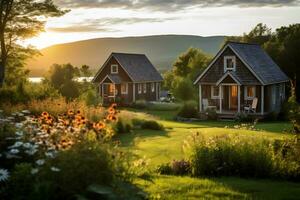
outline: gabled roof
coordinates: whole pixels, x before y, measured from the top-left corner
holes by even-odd
[[[226,48],[230,48],[240,59],[253,74],[263,85],[267,85],[282,82],[286,82],[290,80],[285,74],[279,67],[265,51],[259,45],[255,44],[244,43],[232,42],[228,42],[218,53],[210,64],[202,74],[200,74],[194,83],[196,84],[200,79],[204,75]]]
[[[122,83],[122,80],[120,76],[116,74],[109,74],[107,75],[106,75],[104,79],[101,81],[103,82],[107,79],[108,79],[113,83],[118,84]]]
[[[218,86],[222,81],[228,77],[230,77],[239,85],[241,85],[242,81],[241,80],[235,73],[235,72],[228,71],[217,81],[216,85]]]
[[[143,54],[120,53],[117,53],[113,52],[109,57],[106,62],[100,69],[94,78],[94,81],[98,75],[99,75],[101,71],[105,66],[107,62],[107,61],[111,59],[111,57],[114,57],[121,66],[126,72],[133,82],[137,82],[156,81],[162,81],[163,79],[160,74],[145,55]]]

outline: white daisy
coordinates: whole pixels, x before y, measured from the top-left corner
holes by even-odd
[[[12,154],[18,154],[19,152],[19,150],[17,149],[11,149],[10,152]]]
[[[31,144],[27,142],[28,143],[24,143],[23,146],[25,148],[31,148],[33,146]]]
[[[34,148],[30,148],[32,149],[25,150],[25,153],[29,155],[34,155],[38,150]]]
[[[45,155],[46,157],[53,158],[55,157],[55,154],[52,152],[46,152]]]
[[[8,147],[9,149],[16,148],[17,148],[23,145],[23,142],[17,141],[19,142],[16,142],[12,145]]]
[[[22,110],[22,113],[26,114],[30,114],[31,112],[28,110]]]
[[[18,136],[23,136],[23,131],[17,131],[14,133]]]
[[[44,159],[40,159],[36,161],[36,164],[38,165],[42,165],[46,162],[45,161]]]
[[[55,167],[51,167],[51,170],[54,172],[59,172],[60,170],[60,169]]]
[[[9,173],[8,170],[4,169],[1,169],[0,167],[0,182],[6,181],[9,177]]]
[[[15,123],[15,127],[18,128],[22,128],[23,124],[24,123]]]
[[[31,174],[35,174],[38,173],[39,169],[38,168],[34,168],[31,170]]]

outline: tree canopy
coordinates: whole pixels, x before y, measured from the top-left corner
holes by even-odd
[[[0,87],[3,85],[5,77],[5,72],[7,72],[7,67],[10,66],[9,72],[13,73],[24,66],[25,60],[30,56],[37,53],[34,48],[30,47],[25,48],[20,45],[20,41],[30,38],[35,36],[44,30],[44,26],[47,18],[50,17],[57,17],[63,15],[66,11],[61,10],[54,4],[52,0],[1,0],[0,3]],[[14,62],[18,59],[18,63]]]
[[[212,58],[199,49],[193,48],[189,48],[188,50],[180,55],[179,56],[174,63],[172,69],[164,74],[164,88],[170,90],[174,93],[175,97],[184,101],[190,100],[194,98],[195,89],[193,89],[193,81],[196,77],[199,74],[206,68],[211,59]]]

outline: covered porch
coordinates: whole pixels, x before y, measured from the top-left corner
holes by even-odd
[[[241,112],[245,112],[254,115],[264,115],[264,86],[260,85],[244,85],[235,76],[228,72],[215,83],[199,83],[199,112],[205,112],[210,109],[215,110],[217,114],[222,115],[231,115],[233,116]]]

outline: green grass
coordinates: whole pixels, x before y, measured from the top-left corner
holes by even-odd
[[[134,112],[138,117],[155,119],[165,127],[165,131],[141,130],[134,130],[132,133],[119,136],[123,149],[130,151],[138,157],[144,157],[150,160],[149,167],[152,171],[158,164],[169,162],[175,159],[181,159],[185,157],[182,147],[184,140],[189,136],[197,132],[202,133],[206,136],[211,136],[221,134],[231,134],[256,135],[272,139],[280,139],[292,137],[292,134],[285,133],[285,130],[291,129],[291,124],[286,122],[274,122],[270,123],[264,122],[258,122],[256,127],[257,131],[232,128],[238,123],[233,122],[211,121],[206,121],[187,123],[173,121],[176,111],[147,111],[129,110]],[[151,198],[170,199],[296,199],[300,194],[300,184],[286,182],[265,180],[256,180],[236,178],[219,178],[201,179],[186,177],[166,176],[154,175],[152,182],[141,180],[137,180],[137,184],[150,194]],[[228,128],[223,127],[228,126]]]
[[[242,179],[233,177],[213,178],[197,178],[156,175],[151,181],[137,180],[136,184],[140,187],[144,188],[145,191],[150,194],[150,199],[168,199],[172,200],[181,199],[259,199],[264,200],[291,199],[299,199],[300,189],[299,184],[287,182],[283,182],[267,180],[258,180]]]

